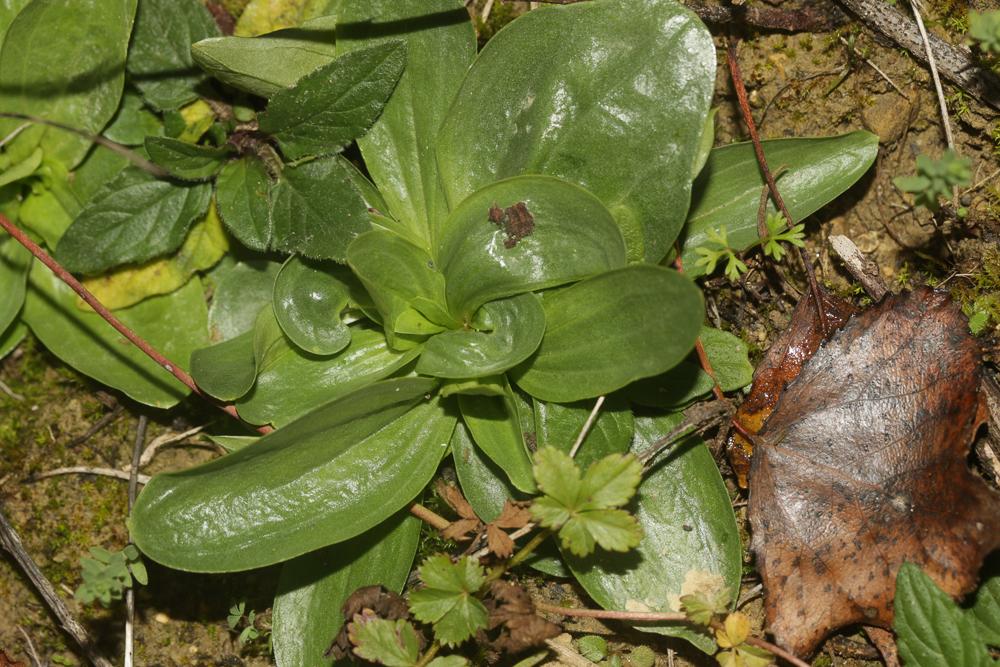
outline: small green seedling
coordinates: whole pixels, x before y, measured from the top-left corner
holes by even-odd
[[[103,606],[109,606],[112,601],[121,599],[126,588],[132,587],[134,581],[145,586],[148,582],[148,575],[137,548],[130,543],[121,552],[112,552],[100,547],[93,547],[89,550],[93,558],[81,558],[83,582],[75,592],[75,598],[88,605],[98,599]]]
[[[969,26],[968,35],[980,48],[984,52],[996,55],[1000,53],[1000,9],[981,13],[973,11],[968,14]]]
[[[227,622],[231,631],[235,632],[241,627],[237,640],[241,646],[245,645],[261,637],[263,632],[256,627],[257,615],[254,610],[246,611],[246,605],[245,601],[241,601],[232,605],[227,616]]]
[[[917,157],[917,174],[912,176],[903,176],[895,178],[893,182],[901,191],[914,194],[914,201],[917,206],[923,206],[934,212],[940,209],[940,198],[950,198],[954,187],[964,187],[971,184],[971,160],[949,149],[937,160],[922,154]]]
[[[707,275],[713,273],[719,260],[726,259],[725,276],[735,283],[748,269],[729,242],[727,229],[724,225],[718,231],[712,230],[707,231],[708,243],[694,249],[700,257],[695,261],[696,266],[702,267]],[[780,262],[787,252],[785,243],[798,247],[804,247],[804,224],[799,224],[789,227],[786,219],[781,213],[769,213],[765,221],[768,231],[767,236],[759,239],[754,245],[759,245],[764,255]]]

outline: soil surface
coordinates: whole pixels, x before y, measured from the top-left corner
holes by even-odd
[[[962,193],[960,205],[969,211],[964,218],[919,209],[891,183],[894,176],[914,174],[917,154],[939,155],[945,148],[941,117],[929,73],[910,53],[877,38],[868,27],[841,13],[836,3],[769,0],[750,4],[782,11],[808,7],[830,15],[837,27],[828,32],[771,32],[743,27],[738,52],[754,113],[764,138],[828,135],[866,128],[880,137],[877,165],[847,193],[807,221],[807,247],[828,287],[864,302],[864,294],[829,248],[830,235],[846,235],[875,263],[893,290],[924,284],[946,285],[966,308],[977,302],[993,309],[993,318],[982,335],[989,371],[996,373],[998,321],[1000,317],[1000,125],[996,113],[956,87],[944,86],[958,150],[973,160],[973,186]],[[127,482],[91,474],[69,474],[35,480],[39,474],[68,465],[128,469],[140,414],[151,418],[147,440],[211,423],[217,416],[192,400],[167,413],[148,411],[106,391],[61,364],[30,337],[0,364],[0,503],[28,551],[107,654],[120,665],[124,631],[124,605],[81,605],[71,595],[80,582],[80,560],[93,545],[117,550],[127,545]],[[265,570],[226,576],[200,576],[163,569],[150,562],[149,586],[137,589],[136,665],[272,665],[266,631],[277,571]],[[742,337],[758,355],[784,326],[805,285],[801,269],[792,262],[767,271],[753,254],[747,260],[753,271],[737,286],[718,276],[704,281],[711,322]],[[31,665],[29,642],[44,664],[85,664],[12,560],[0,557],[0,649],[14,660]],[[716,664],[684,644],[593,621],[564,623],[567,633],[605,635],[623,664],[631,664],[635,646],[649,646],[660,664]],[[747,138],[724,61],[727,24],[710,24],[719,48],[716,145]],[[816,665],[881,664],[874,648],[860,631],[831,638],[814,659]],[[954,44],[962,41],[966,7],[995,8],[997,3],[926,0],[929,30]],[[186,467],[218,453],[200,434],[163,449],[143,473]],[[228,608],[240,601],[257,612],[261,637],[241,646],[227,624]],[[568,583],[525,575],[533,593],[551,603],[578,601],[581,593]],[[486,38],[524,6],[497,2],[481,34]],[[748,569],[744,592],[750,599],[746,607],[760,633],[762,616],[755,575]],[[480,15],[486,2],[477,0],[469,8]],[[97,433],[87,435],[103,419],[110,422]]]

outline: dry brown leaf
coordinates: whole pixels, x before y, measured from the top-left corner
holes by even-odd
[[[473,538],[481,532],[482,524],[478,519],[460,519],[451,523],[440,532],[444,538],[456,541],[463,541]]]
[[[508,534],[494,523],[490,523],[486,527],[487,544],[488,550],[501,559],[506,559],[512,555],[515,544]]]
[[[435,490],[440,497],[463,519],[479,519],[474,510],[457,487],[439,480],[435,486]]]
[[[983,556],[1000,545],[1000,496],[969,470],[966,460],[974,433],[986,418],[980,387],[979,350],[958,307],[944,294],[924,289],[893,297],[855,317],[804,363],[798,377],[785,389],[757,437],[751,470],[749,516],[753,532],[752,545],[764,584],[769,625],[779,643],[800,654],[809,654],[832,630],[860,622],[891,628],[896,574],[903,561],[917,563],[944,590],[955,597],[974,588]]]
[[[324,655],[339,660],[352,656],[352,645],[349,638],[349,631],[350,621],[359,615],[371,616],[389,620],[403,619],[409,617],[409,608],[405,599],[401,596],[379,585],[372,585],[358,589],[347,598],[342,607],[342,614],[346,621]]]
[[[530,502],[526,501],[514,501],[507,499],[499,516],[491,523],[501,528],[516,529],[523,527],[531,520],[530,506]]]
[[[538,616],[535,612],[534,604],[524,589],[514,583],[498,580],[491,583],[490,592],[484,603],[489,613],[489,630],[500,628],[501,632],[491,644],[497,649],[512,653],[516,653],[530,647],[539,645],[560,634],[561,630],[559,626]]]

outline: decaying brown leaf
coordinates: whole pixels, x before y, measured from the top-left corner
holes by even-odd
[[[494,648],[511,653],[516,653],[530,647],[540,645],[546,640],[558,636],[561,631],[559,626],[542,618],[536,614],[533,602],[523,588],[513,583],[498,580],[491,583],[489,596],[483,601],[489,613],[489,630],[500,628],[500,634],[491,643]]]
[[[792,314],[789,326],[776,340],[755,370],[751,391],[738,409],[734,420],[749,434],[757,433],[774,408],[783,390],[800,372],[803,365],[816,351],[825,339],[815,301],[811,298],[804,298],[799,301]],[[753,448],[752,443],[735,430],[727,440],[727,454],[741,488],[746,488]],[[827,326],[832,330],[837,329],[858,311],[853,305],[827,292],[820,286],[819,291],[824,302]]]
[[[343,616],[346,621],[324,655],[339,661],[352,655],[352,643],[349,637],[350,622],[357,616],[374,617],[390,620],[394,620],[407,618],[409,614],[409,608],[404,598],[380,585],[372,585],[358,589],[347,598],[342,607]],[[422,643],[424,638],[420,637]]]
[[[958,308],[944,294],[924,289],[892,297],[855,317],[815,352],[784,391],[757,437],[750,475],[749,517],[753,534],[752,545],[764,584],[769,625],[779,643],[800,654],[809,654],[830,631],[855,622],[891,627],[896,572],[904,561],[917,563],[948,593],[957,596],[974,588],[983,556],[1000,545],[1000,496],[969,470],[966,460],[972,439],[987,414],[980,394],[980,352]]]

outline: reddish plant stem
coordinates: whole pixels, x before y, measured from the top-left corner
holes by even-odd
[[[743,119],[747,127],[758,163],[766,182],[772,198],[785,219],[788,226],[792,226],[794,222],[780,194],[773,175],[768,166],[757,128],[750,109],[748,98],[737,57],[737,40],[731,36],[727,42],[727,62]],[[829,328],[813,265],[805,249],[800,247],[799,254],[806,271],[812,296],[815,301],[819,315],[821,329],[824,335],[829,332]]]
[[[242,421],[235,407],[230,404],[220,404],[200,390],[190,375],[182,368],[165,357],[123,323],[73,276],[4,215],[0,214],[0,225],[35,257],[53,272],[58,278],[64,282],[116,330],[161,367],[196,394],[212,403],[235,419]],[[256,429],[263,434],[274,430],[267,426],[261,426]]]
[[[699,336],[695,343],[695,350],[702,368],[709,376],[713,383],[713,393],[718,400],[724,400],[724,393],[717,379],[716,375]],[[674,262],[674,266],[679,273],[683,273],[683,264],[679,248]]]

